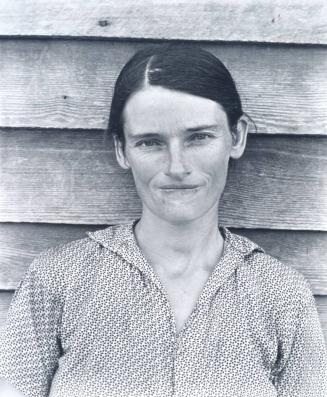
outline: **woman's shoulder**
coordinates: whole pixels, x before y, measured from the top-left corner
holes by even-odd
[[[92,236],[100,235],[106,238],[108,242],[114,234],[118,226],[110,226],[104,229],[99,230],[95,232],[86,232],[86,236],[81,238],[77,239],[51,247],[43,251],[36,256],[30,265],[27,271],[26,276],[40,281],[45,284],[52,285],[54,289],[73,284],[74,280],[81,277],[97,264],[99,254],[102,248],[100,243]]]
[[[84,260],[89,256],[94,254],[105,244],[101,244],[105,241],[108,246],[123,225],[113,225],[94,231],[86,231],[84,237],[53,246],[43,251],[35,257],[33,264],[37,267],[42,267],[42,264],[47,265],[51,263],[53,267],[62,265],[64,266],[76,264]]]
[[[36,256],[31,265],[31,269],[34,269],[39,271],[43,271],[50,268],[55,269],[57,272],[61,267],[64,268],[68,267],[78,262],[86,257],[96,249],[95,245],[90,238],[86,237],[78,239],[53,246],[43,251]]]
[[[297,306],[310,305],[314,304],[314,300],[311,288],[309,282],[300,271],[295,268],[295,264],[287,264],[265,252],[265,250],[249,238],[232,233],[233,244],[243,251],[244,257],[243,265],[241,268],[242,277],[246,280],[248,286],[252,286],[253,292],[258,294],[271,304],[278,305],[279,309],[293,304]]]

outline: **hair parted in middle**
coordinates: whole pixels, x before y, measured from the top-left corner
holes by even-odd
[[[230,73],[224,64],[210,52],[192,44],[156,44],[137,51],[125,65],[118,76],[115,86],[111,106],[108,129],[108,133],[116,136],[124,144],[123,117],[123,112],[128,99],[136,92],[148,86],[158,86],[206,98],[214,101],[221,105],[226,114],[231,132],[235,129],[239,119],[243,114],[241,100],[234,81]]]

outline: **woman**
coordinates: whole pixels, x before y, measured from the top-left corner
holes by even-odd
[[[249,397],[302,396],[322,397],[327,395],[327,359],[315,302],[306,280],[295,270],[266,255],[258,245],[218,225],[218,206],[225,185],[229,160],[239,158],[244,152],[249,125],[248,117],[243,113],[240,99],[233,80],[225,66],[212,54],[193,46],[166,45],[149,47],[136,53],[120,73],[114,91],[108,131],[113,135],[117,159],[121,167],[131,170],[142,205],[142,217],[126,225],[120,225],[89,233],[88,237],[47,251],[34,261],[14,297],[2,343],[0,375],[27,396],[75,397],[94,396],[204,396]]]

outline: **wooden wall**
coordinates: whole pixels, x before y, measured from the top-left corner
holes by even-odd
[[[223,224],[261,244],[268,252],[301,271],[309,280],[315,295],[327,343],[327,42],[327,3],[322,0],[275,1],[245,0],[123,1],[45,1],[2,0],[0,8],[0,321],[2,326],[14,290],[35,255],[51,246],[84,236],[84,232],[127,221],[140,214],[140,205],[129,173],[119,169],[114,158],[112,142],[104,139],[103,130],[106,126],[114,81],[124,62],[139,48],[164,40],[195,41],[221,58],[230,69],[240,90],[245,110],[254,118],[258,132],[253,131],[244,157],[232,165],[220,215]]]

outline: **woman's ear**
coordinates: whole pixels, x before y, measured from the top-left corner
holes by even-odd
[[[115,134],[113,137],[114,141],[115,151],[117,161],[120,166],[124,169],[128,169],[131,167],[130,166],[125,154],[124,144]]]
[[[236,159],[240,158],[243,154],[246,146],[248,132],[250,123],[248,118],[244,115],[242,115],[239,119],[235,129],[232,133],[232,145],[230,155],[231,158]]]

